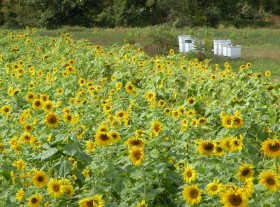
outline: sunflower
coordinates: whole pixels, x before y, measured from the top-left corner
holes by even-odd
[[[12,112],[12,107],[8,105],[5,105],[1,107],[1,113],[6,116],[10,115]]]
[[[47,183],[48,179],[48,175],[46,174],[42,171],[35,170],[34,174],[32,178],[33,184],[38,187],[44,187]]]
[[[105,132],[97,131],[96,135],[95,136],[95,142],[97,146],[107,146],[111,144],[113,140],[112,136],[109,133]]]
[[[199,141],[198,144],[198,152],[203,155],[208,155],[208,156],[213,154],[214,153],[215,145],[212,141],[207,141],[208,140],[204,141]]]
[[[254,166],[252,164],[244,163],[239,167],[239,170],[237,174],[236,173],[237,178],[241,181],[245,181],[248,177],[249,178],[253,177],[254,173],[253,168],[254,170]]]
[[[163,127],[161,122],[157,121],[153,121],[152,124],[151,129],[153,133],[157,138],[160,132],[161,132]]]
[[[239,139],[235,137],[234,136],[231,140],[230,146],[231,144],[231,151],[241,151],[243,147],[243,136],[240,136],[240,139]]]
[[[129,157],[131,161],[134,165],[140,165],[142,162],[144,158],[145,157],[144,152],[142,148],[137,148],[135,147],[129,150]]]
[[[178,118],[179,118],[181,114],[180,113],[178,109],[173,109],[172,112],[172,116],[177,119]]]
[[[247,198],[251,198],[254,191],[254,185],[253,180],[254,178],[252,177],[250,178],[246,178],[242,187],[242,189],[244,192]]]
[[[118,132],[116,131],[112,131],[108,133],[110,134],[112,138],[112,142],[118,142],[121,138]]]
[[[86,198],[81,199],[78,203],[79,205],[79,207],[104,207],[105,205],[105,203],[101,195],[97,194],[94,195],[94,196]]]
[[[196,178],[196,172],[192,166],[191,165],[187,165],[184,170],[183,174],[181,175],[183,175],[183,179],[188,183],[189,183],[195,180]]]
[[[43,109],[47,112],[51,112],[53,110],[54,106],[53,102],[50,100],[46,100],[43,105]]]
[[[221,182],[220,184],[218,180],[214,179],[214,181],[210,183],[206,186],[206,190],[207,194],[212,196],[218,194],[220,192],[221,188]]]
[[[278,190],[279,190],[280,186],[279,176],[275,173],[276,172],[272,170],[268,170],[266,171],[262,171],[259,175],[259,184],[261,184],[265,186],[267,190],[274,192]]]
[[[73,121],[74,117],[69,113],[64,113],[63,119],[65,123],[69,123],[67,124],[73,123]]]
[[[21,201],[25,193],[23,189],[21,189],[17,191],[16,195],[16,199],[17,201]]]
[[[61,180],[63,187],[63,191],[66,196],[70,198],[74,195],[75,192],[72,184],[70,180],[68,179],[63,179]]]
[[[225,151],[224,150],[222,146],[220,146],[220,142],[218,141],[216,141],[214,145],[215,145],[213,154],[216,156],[220,156],[219,157],[223,155]]]
[[[136,89],[134,85],[130,82],[128,82],[125,87],[126,91],[126,92],[131,94],[136,93]]]
[[[240,128],[244,123],[242,118],[238,116],[231,116],[231,120],[233,122],[231,122],[232,124],[231,128]]]
[[[232,190],[228,190],[222,193],[221,196],[221,203],[225,204],[224,205],[224,207],[243,207],[247,206],[248,200],[246,197],[245,192],[244,192],[239,189],[238,189],[234,191]]]
[[[29,134],[31,133],[25,132],[23,134],[22,133],[20,137],[23,142],[27,144],[30,144],[32,139],[32,135]]]
[[[143,139],[136,137],[131,137],[133,138],[129,138],[125,143],[128,147],[129,149],[135,147],[139,148],[143,148],[145,144],[145,141]]]
[[[41,99],[35,99],[32,103],[32,107],[35,109],[42,109],[43,105],[43,103]]]
[[[25,132],[30,133],[33,129],[33,124],[27,123],[29,124],[25,124],[24,127],[23,125]]]
[[[195,114],[195,110],[193,109],[189,109],[191,110],[186,111],[186,115],[189,117],[193,117]]]
[[[159,108],[160,107],[164,107],[166,104],[167,103],[163,100],[159,100],[158,103]]]
[[[53,113],[50,113],[46,115],[45,120],[46,125],[50,127],[57,127],[59,123],[59,118],[57,114]]]
[[[202,192],[203,191],[198,188],[198,185],[194,185],[190,186],[185,186],[183,192],[182,191],[183,199],[191,205],[194,205],[200,203],[200,202],[202,198],[201,196]]]
[[[40,207],[42,200],[42,196],[38,194],[35,194],[33,195],[27,199],[28,201],[28,206],[31,207]]]
[[[268,139],[262,142],[262,150],[266,156],[271,157],[279,157],[280,155],[280,140],[277,138],[273,138],[275,139]]]
[[[195,103],[195,101],[193,97],[189,97],[187,100],[187,102],[191,105]]]
[[[122,110],[121,110],[117,112],[116,112],[115,116],[118,118],[122,119],[126,119],[127,115],[128,116],[126,112]]]
[[[198,123],[202,125],[206,125],[207,123],[207,119],[205,117],[201,117],[198,119]]]
[[[51,179],[48,183],[47,189],[50,195],[57,198],[63,195],[63,186],[61,180],[53,179]]]
[[[223,120],[221,120],[223,127],[227,128],[231,128],[232,126],[232,117],[227,115],[224,115],[224,117],[223,115],[221,119]]]
[[[232,136],[228,137],[226,137],[222,139],[221,140],[221,144],[224,149],[229,152],[232,152],[233,150],[232,144],[234,139],[236,139]]]
[[[64,92],[64,90],[60,88],[56,90],[57,95],[62,95]]]
[[[271,75],[271,71],[265,71],[265,76],[268,77]]]

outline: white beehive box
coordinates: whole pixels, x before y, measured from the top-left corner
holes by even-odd
[[[236,58],[241,57],[241,46],[239,45],[229,45],[227,48],[227,56],[232,58]]]
[[[214,47],[213,49],[214,55],[218,55],[218,43],[222,41],[223,40],[213,40],[214,45],[213,43]]]
[[[229,39],[225,39],[227,40],[221,40],[217,42],[217,48],[218,46],[217,53],[217,54],[221,56],[224,55],[223,52],[223,47],[225,47],[231,44],[231,40]]]
[[[179,37],[178,35],[179,47],[179,52],[183,53],[186,52],[192,51],[194,49],[193,46],[193,39],[189,36],[191,35],[180,35]]]

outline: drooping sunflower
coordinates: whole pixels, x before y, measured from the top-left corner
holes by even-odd
[[[202,140],[204,141],[199,141],[198,144],[198,152],[203,155],[207,155],[208,156],[213,154],[214,152],[215,147],[215,143],[209,140],[204,140],[206,141]]]
[[[17,191],[16,195],[16,199],[17,201],[21,201],[25,193],[23,189],[21,189]]]
[[[143,148],[145,144],[145,141],[143,139],[136,137],[131,137],[133,138],[129,138],[125,143],[129,149],[135,147],[139,148]]]
[[[239,189],[235,190],[230,190],[224,191],[221,195],[221,200],[220,200],[224,205],[224,207],[246,207],[248,202],[248,199],[246,197],[245,192]]]
[[[215,179],[214,178],[213,182],[209,183],[206,187],[206,190],[207,194],[212,196],[218,194],[221,190],[221,183],[219,183],[219,181]]]
[[[46,125],[50,127],[57,127],[59,123],[59,118],[57,114],[50,112],[50,113],[46,115],[45,120]]]
[[[144,158],[145,157],[144,152],[142,148],[137,148],[135,147],[129,150],[129,157],[131,161],[134,165],[139,165],[143,162]]]
[[[62,196],[63,194],[63,186],[61,180],[53,179],[51,179],[48,183],[47,189],[50,195],[57,198]]]
[[[48,175],[42,171],[35,170],[34,174],[32,178],[33,184],[38,187],[44,187],[47,183],[48,179]]]
[[[28,206],[31,207],[40,207],[42,200],[42,196],[38,194],[35,194],[33,195],[27,199],[28,201]]]
[[[157,121],[153,121],[151,127],[151,129],[153,133],[156,137],[158,137],[160,132],[162,131],[163,127],[161,122]]]
[[[195,180],[196,178],[197,173],[196,172],[194,169],[191,165],[187,165],[184,170],[183,174],[181,175],[183,175],[183,179],[188,183],[189,183]]]
[[[111,144],[113,140],[112,135],[111,137],[110,133],[99,131],[97,131],[95,137],[95,142],[97,146],[107,146]]]
[[[190,186],[185,186],[183,192],[182,191],[183,199],[191,205],[194,205],[200,203],[200,202],[202,198],[201,196],[202,192],[203,191],[198,188],[198,185],[194,185]]]
[[[244,181],[248,178],[252,178],[254,174],[254,166],[252,164],[244,163],[239,167],[239,170],[237,174],[236,175],[238,179],[238,180],[243,181]]]
[[[268,139],[262,142],[262,150],[266,156],[271,157],[279,157],[280,155],[280,140],[277,138],[273,138],[275,139]]]
[[[274,192],[278,190],[279,190],[280,186],[280,182],[279,177],[275,172],[276,171],[270,170],[265,170],[267,171],[262,171],[259,175],[259,184],[261,184],[265,186],[267,190]]]

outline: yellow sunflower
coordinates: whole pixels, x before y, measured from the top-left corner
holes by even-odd
[[[26,96],[25,97],[28,102],[33,102],[37,97],[35,93],[31,92],[27,92]]]
[[[8,105],[5,105],[1,107],[1,113],[6,116],[10,115],[12,112],[12,107]]]
[[[129,148],[137,147],[138,148],[143,148],[145,144],[145,141],[143,139],[136,137],[131,137],[133,138],[129,138],[125,143],[128,147]]]
[[[130,82],[128,82],[125,87],[127,93],[133,94],[136,93],[136,89],[134,85]]]
[[[223,115],[225,116],[221,116],[223,117],[221,118],[223,127],[227,128],[231,128],[232,126],[232,117],[227,115]]]
[[[144,152],[142,148],[135,148],[137,147],[130,149],[129,152],[129,157],[131,161],[134,165],[140,165],[142,162],[144,158],[145,157]]]
[[[198,185],[194,185],[190,186],[185,186],[183,192],[182,191],[183,199],[187,202],[191,205],[191,206],[196,204],[200,203],[200,202],[202,198],[201,196],[202,192],[203,191],[198,188]]]
[[[279,175],[276,174],[275,171],[271,170],[266,170],[268,171],[262,171],[259,175],[259,184],[261,184],[265,186],[269,191],[276,192],[280,187]]]
[[[112,135],[111,137],[110,133],[99,131],[98,130],[95,136],[95,142],[97,146],[107,146],[111,144],[113,140]]]
[[[46,115],[45,120],[46,125],[50,127],[57,127],[59,123],[59,118],[57,114],[53,113],[50,113]]]
[[[43,105],[43,103],[41,99],[35,99],[32,103],[32,107],[35,109],[42,109]]]
[[[32,178],[33,184],[38,187],[44,187],[47,183],[48,179],[48,175],[46,174],[42,171],[35,170],[34,174]]]
[[[28,201],[28,206],[31,207],[40,207],[42,200],[42,196],[38,194],[35,194],[33,195],[27,199]]]
[[[224,205],[224,207],[246,207],[248,202],[248,199],[246,197],[245,192],[244,192],[239,189],[235,190],[228,190],[222,193],[221,196],[221,203],[225,204]]]
[[[262,142],[262,150],[266,156],[271,157],[279,157],[280,155],[280,140],[277,138],[273,138],[275,139],[268,139]]]
[[[239,167],[239,170],[237,174],[236,175],[238,179],[238,180],[243,181],[244,181],[248,178],[252,178],[254,175],[254,166],[252,164],[244,163]]]
[[[212,196],[218,194],[221,190],[221,186],[222,186],[220,182],[219,184],[219,181],[215,179],[214,180],[214,181],[210,183],[206,186],[206,190],[207,194]]]
[[[61,180],[53,179],[51,179],[48,183],[47,189],[50,195],[57,198],[62,196],[63,194],[63,186]]]
[[[27,123],[29,124],[25,124],[24,127],[25,132],[30,133],[33,129],[33,124]]]
[[[183,179],[188,183],[189,183],[195,180],[196,178],[197,173],[196,172],[194,169],[191,165],[187,165],[184,170],[183,174],[181,175],[183,175]]]
[[[63,118],[64,122],[69,124],[73,123],[73,121],[74,117],[69,113],[64,113]]]
[[[53,102],[50,100],[46,100],[43,105],[43,109],[47,112],[51,112],[53,110],[54,106]]]
[[[78,205],[79,203],[79,207],[104,207],[105,205],[105,203],[101,195],[97,194],[94,195],[94,196],[81,199],[80,201],[79,199]]]
[[[23,189],[21,189],[17,191],[16,195],[16,199],[17,201],[21,201],[25,193]]]
[[[208,141],[206,140],[204,141],[199,141],[198,144],[198,152],[202,155],[208,155],[208,156],[213,154],[214,153],[215,145],[212,141],[208,140]]]
[[[157,121],[153,121],[152,124],[151,129],[153,133],[157,138],[159,134],[162,130],[163,128],[163,127],[161,122]]]
[[[112,138],[112,142],[114,142],[114,143],[119,141],[121,138],[118,132],[116,131],[112,131],[108,133],[110,134]]]

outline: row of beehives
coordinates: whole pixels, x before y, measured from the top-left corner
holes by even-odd
[[[214,52],[214,55],[227,56],[225,57],[236,58],[241,57],[241,46],[239,45],[232,45],[230,39],[222,39],[220,40],[213,40],[213,43],[214,47],[212,51]],[[192,39],[190,35],[180,35],[179,37],[178,35],[179,43],[179,50],[181,53],[193,51],[196,51],[196,46],[197,46],[196,42],[199,40],[193,38]],[[203,46],[203,41],[202,44]]]

